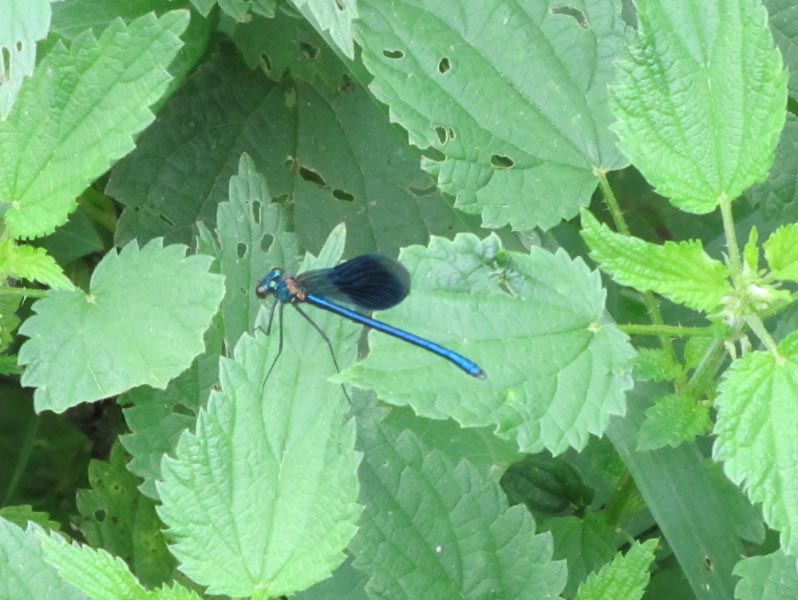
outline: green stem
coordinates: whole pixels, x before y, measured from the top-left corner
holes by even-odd
[[[634,481],[630,474],[627,472],[614,493],[608,501],[604,511],[604,515],[607,523],[612,527],[616,527],[619,523],[623,515],[623,513],[629,501],[633,496],[636,488]]]
[[[91,200],[81,197],[78,202],[80,207],[93,221],[97,223],[109,232],[114,233],[117,225],[116,220],[114,217],[99,209]]]
[[[767,349],[775,356],[780,356],[776,342],[769,333],[765,327],[761,319],[758,315],[752,314],[754,315],[746,315],[745,320],[748,325]]]
[[[717,372],[723,363],[726,357],[725,346],[725,339],[716,338],[710,345],[683,391],[687,395],[697,396],[707,389],[714,380]]]
[[[627,236],[631,235],[629,228],[625,221],[622,212],[604,171],[594,169],[605,202],[611,214],[615,226],[620,233]],[[652,322],[655,326],[664,326],[664,322],[657,302],[653,292],[643,292],[643,300]],[[661,346],[666,354],[674,363],[678,362],[672,342],[666,334],[658,335]],[[684,382],[681,377],[675,383],[677,387],[681,386]]]
[[[739,285],[742,272],[742,267],[740,253],[735,230],[733,216],[731,209],[731,202],[723,198],[720,203],[721,214],[727,243],[730,275],[733,282]]]
[[[618,328],[629,335],[671,336],[674,337],[711,337],[719,335],[717,328],[711,326],[705,327],[691,327],[667,325],[627,324],[618,324]]]
[[[0,296],[4,295],[9,296],[22,296],[36,298],[44,298],[47,294],[48,290],[32,288],[18,287],[0,286]]]

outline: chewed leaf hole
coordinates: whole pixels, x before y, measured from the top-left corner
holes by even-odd
[[[307,181],[315,184],[322,188],[326,188],[327,184],[325,180],[317,171],[310,169],[306,167],[299,167],[299,173],[300,177]]]
[[[239,258],[243,258],[246,256],[247,252],[247,246],[244,242],[239,242],[237,245],[237,254]]]
[[[97,521],[100,522],[104,522],[106,518],[107,514],[105,510],[101,509],[99,509],[94,512],[94,516]]]
[[[272,244],[274,239],[272,235],[266,234],[261,237],[260,244],[261,250],[265,252],[270,248]]]
[[[400,59],[404,57],[404,53],[400,50],[392,50],[384,49],[383,54],[386,58],[393,59]]]
[[[448,58],[444,57],[440,59],[438,65],[438,69],[441,74],[443,74],[449,71],[451,67],[451,64]]]
[[[441,126],[437,126],[435,129],[436,134],[439,141],[442,144],[446,143],[447,139],[447,132],[445,128]]]
[[[260,223],[261,217],[261,203],[257,200],[253,200],[251,206],[252,218],[254,223]]]
[[[552,8],[550,12],[554,15],[564,15],[573,18],[581,29],[589,29],[590,26],[585,14],[579,9],[575,7],[567,5],[561,5]]]
[[[333,189],[332,195],[337,199],[350,202],[354,201],[354,196],[346,191],[338,189]]]
[[[269,55],[264,52],[260,56],[260,60],[263,70],[267,72],[271,72],[273,67]]]
[[[299,41],[299,47],[300,51],[307,60],[312,61],[316,59],[319,53],[319,48],[314,45],[304,41]]]
[[[495,168],[504,169],[508,169],[514,167],[514,161],[510,158],[506,156],[495,154],[491,156],[491,163]]]
[[[159,213],[159,215],[158,215],[160,219],[171,227],[175,227],[175,223],[171,218],[164,214],[163,213]]]
[[[407,186],[408,192],[415,196],[419,198],[425,197],[433,195],[437,192],[437,187],[435,184],[431,184],[430,186],[424,187]]]
[[[338,11],[343,12],[345,12],[347,7],[346,6],[345,2],[342,0],[335,0],[335,4]]]

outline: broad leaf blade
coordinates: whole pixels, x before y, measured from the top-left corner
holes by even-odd
[[[22,379],[23,385],[36,387],[35,402],[38,411],[49,409],[60,412],[81,402],[93,401],[119,393],[137,385],[147,384],[162,388],[187,367],[203,348],[203,335],[219,305],[223,292],[222,277],[207,272],[211,258],[202,256],[185,256],[185,247],[180,245],[162,246],[161,240],[153,240],[141,250],[135,242],[127,245],[119,254],[112,252],[106,255],[93,273],[89,295],[82,291],[54,292],[34,305],[35,315],[25,322],[19,331],[30,338],[20,349],[19,362],[27,367]]]
[[[0,516],[0,597],[17,600],[88,600],[89,596],[68,584],[59,574],[57,569],[45,562],[40,545],[35,533],[43,531],[38,525],[30,524],[25,531]]]
[[[673,394],[658,399],[656,403],[646,411],[646,419],[640,428],[638,446],[638,450],[643,451],[651,450],[663,447],[667,445],[676,447],[683,443],[693,441],[696,437],[707,434],[711,427],[711,422],[708,405],[688,396]]]
[[[719,308],[724,297],[732,292],[725,265],[707,256],[699,239],[683,242],[667,242],[663,245],[648,243],[638,238],[612,232],[605,224],[600,224],[590,212],[582,211],[582,236],[590,248],[592,257],[617,283],[630,286],[642,291],[652,291],[691,308],[708,312]]]
[[[610,0],[572,1],[570,10],[561,10],[561,2],[508,3],[501,0],[488,0],[477,3],[406,0],[388,5],[378,0],[359,1],[358,37],[366,67],[375,75],[370,90],[390,107],[391,117],[410,132],[410,142],[422,148],[432,147],[444,154],[443,161],[427,161],[425,169],[437,176],[439,188],[456,196],[456,206],[469,213],[481,213],[485,226],[496,227],[509,223],[513,228],[551,227],[588,204],[597,181],[594,169],[613,170],[626,165],[607,126],[613,120],[608,106],[607,87],[613,73],[612,62],[624,46],[625,30],[617,3]]]
[[[453,466],[436,451],[426,454],[412,433],[405,432],[397,438],[384,435],[378,427],[373,431],[363,433],[366,459],[362,465],[363,499],[366,509],[352,547],[355,567],[371,575],[366,588],[370,596],[398,598],[504,598],[525,599],[556,598],[566,582],[565,563],[552,561],[552,538],[547,534],[536,535],[533,518],[523,506],[509,507],[496,483],[479,475],[476,469],[465,461]]]
[[[789,556],[781,552],[777,552],[763,556],[754,556],[741,560],[736,567],[734,572],[740,579],[735,592],[735,598],[741,600],[792,600],[795,596],[795,591],[798,587],[798,570],[794,556]]]
[[[50,286],[55,289],[73,289],[73,285],[56,262],[44,249],[26,245],[17,245],[11,238],[0,241],[0,281],[9,277],[26,279],[39,282]]]
[[[120,19],[106,29],[97,41],[90,30],[76,39],[69,50],[60,45],[50,51],[39,66],[35,75],[20,93],[19,102],[7,121],[0,123],[0,152],[9,162],[0,173],[0,201],[13,202],[5,217],[8,228],[14,237],[35,237],[48,233],[66,221],[68,215],[75,207],[75,197],[114,162],[134,148],[132,136],[146,127],[154,118],[149,106],[161,96],[169,80],[166,68],[182,45],[178,37],[188,24],[187,11],[173,11],[158,19],[151,13],[126,26]]]
[[[307,16],[310,16],[315,26],[323,31],[328,31],[331,39],[344,55],[351,60],[355,59],[353,36],[353,21],[358,18],[358,0],[349,0],[345,2],[325,0],[291,0],[297,9]]]
[[[3,7],[3,24],[0,30],[0,83],[0,123],[7,118],[16,99],[24,79],[33,73],[36,61],[36,42],[47,35],[51,14],[49,0],[6,0]]]
[[[402,261],[413,277],[413,290],[404,302],[379,318],[464,354],[481,365],[487,374],[486,381],[475,380],[442,358],[376,332],[369,334],[370,355],[345,374],[352,383],[376,390],[381,399],[395,405],[410,405],[418,415],[439,419],[451,418],[468,427],[492,426],[499,436],[515,441],[523,452],[536,452],[546,448],[556,455],[571,447],[582,450],[591,434],[602,435],[611,415],[622,415],[625,409],[624,392],[629,388],[633,354],[627,338],[614,325],[603,322],[604,294],[598,272],[590,272],[581,260],[572,261],[562,250],[553,255],[537,247],[528,254],[501,251],[496,236],[482,241],[463,233],[452,241],[434,237],[429,248],[411,247],[402,252]]]
[[[184,432],[173,457],[165,457],[161,465],[163,481],[156,484],[163,505],[158,509],[174,541],[170,548],[181,564],[180,569],[195,581],[207,586],[209,593],[248,597],[257,591],[269,597],[299,591],[328,576],[345,559],[344,550],[353,535],[360,509],[356,502],[358,487],[356,472],[360,456],[354,450],[354,423],[346,418],[348,405],[339,385],[325,381],[335,371],[328,349],[316,331],[289,306],[284,313],[284,350],[263,389],[264,378],[277,354],[278,334],[267,337],[257,330],[254,337],[242,336],[231,359],[223,359],[220,366],[221,392],[214,392],[198,419],[196,432]],[[352,361],[358,328],[316,311],[312,317],[331,339],[342,365]],[[327,246],[338,248],[315,261],[306,261],[305,268],[334,263],[344,246],[340,235]]]
[[[794,400],[798,395],[798,334],[791,334],[778,345],[779,357],[766,352],[751,353],[734,362],[724,375],[715,404],[718,410],[715,431],[717,437],[713,449],[713,455],[716,460],[723,461],[725,474],[735,483],[742,486],[752,503],[761,503],[766,523],[781,533],[781,543],[786,552],[794,554],[798,551],[798,466],[795,459],[798,454],[798,440],[794,434],[798,429],[798,414],[794,409]]]
[[[778,137],[784,122],[787,91],[787,74],[767,24],[767,13],[759,0],[647,0],[637,4],[639,25],[630,60],[621,63],[618,83],[613,89],[613,108],[619,120],[614,127],[618,134],[621,148],[659,193],[683,210],[699,214],[711,212],[722,201],[731,201],[756,182],[764,180],[772,164]]]
[[[778,280],[798,281],[798,225],[794,224],[780,226],[763,244],[767,262],[773,277]]]

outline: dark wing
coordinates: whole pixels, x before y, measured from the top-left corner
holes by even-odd
[[[410,287],[410,278],[406,269],[397,261],[391,258],[374,254],[356,257],[333,268],[308,271],[297,276],[298,282],[305,292],[352,304],[366,310],[378,310],[390,308],[403,300],[408,294]]]

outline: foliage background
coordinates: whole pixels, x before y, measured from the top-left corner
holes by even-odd
[[[0,495],[0,598],[232,597],[361,598],[794,598],[798,589],[798,445],[795,401],[798,384],[795,301],[798,195],[796,191],[798,8],[791,0],[548,1],[160,0],[6,0],[0,7],[0,156]],[[285,310],[285,346],[275,372],[263,383],[279,342],[259,329],[268,315],[252,290],[275,264],[294,272],[327,266],[369,251],[398,257],[414,279],[411,296],[379,318],[456,349],[482,365],[489,378],[476,382],[438,358],[308,308],[330,339],[343,372],[336,373],[325,344],[295,311]]]

